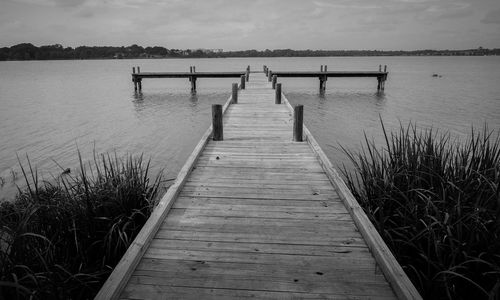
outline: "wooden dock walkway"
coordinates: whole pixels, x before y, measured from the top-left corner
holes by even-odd
[[[210,127],[181,171],[175,183],[163,198],[157,208],[95,299],[236,299],[245,298],[270,299],[420,299],[418,293],[394,259],[326,158],[307,128],[304,129],[306,142],[292,142],[293,115],[289,104],[283,94],[284,104],[275,105],[275,93],[264,74],[254,74],[244,90],[239,91],[237,104],[230,104],[230,98],[224,107],[224,141],[212,141]]]

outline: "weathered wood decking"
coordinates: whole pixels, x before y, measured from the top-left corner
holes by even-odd
[[[98,295],[97,299],[234,299],[253,297],[257,299],[390,299],[398,297],[402,299],[419,299],[418,294],[335,172],[310,133],[305,127],[306,142],[292,142],[292,114],[288,101],[280,105],[274,104],[274,91],[264,75],[254,75],[245,89],[240,91],[237,104],[224,106],[224,141],[212,141],[208,130],[181,171],[176,182],[163,198],[158,207]]]

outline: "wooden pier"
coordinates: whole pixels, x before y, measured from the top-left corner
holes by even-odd
[[[137,73],[135,67],[133,67],[132,72],[132,82],[134,83],[134,87],[135,91],[142,91],[142,80],[148,78],[188,78],[191,84],[191,92],[196,93],[196,83],[198,78],[232,78],[236,77],[241,79],[241,85],[244,87],[245,82],[249,80],[250,70],[250,66],[248,66],[246,70],[242,72],[196,72],[196,66],[191,66],[189,72],[140,72],[140,67],[137,67]]]
[[[383,72],[381,64],[378,71],[328,71],[327,65],[321,65],[320,71],[273,71],[268,68],[264,65],[264,71],[268,77],[268,81],[275,83],[279,77],[318,77],[320,82],[319,87],[320,92],[324,92],[326,89],[326,82],[329,77],[339,78],[340,77],[346,77],[350,78],[357,77],[373,77],[377,79],[377,91],[383,91],[385,88],[385,83],[387,80],[388,73],[387,70],[387,66],[384,66]]]
[[[266,76],[255,74],[244,89],[237,89],[222,108],[213,110],[214,126],[210,126],[179,173],[176,179],[95,299],[229,299],[252,298],[263,299],[422,299],[306,127],[302,125],[300,111],[292,108],[281,90],[281,84],[276,82],[274,91]]]

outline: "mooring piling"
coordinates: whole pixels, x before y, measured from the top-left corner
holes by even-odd
[[[298,142],[302,142],[303,140],[303,105],[296,105],[294,108],[294,113],[293,134],[293,141]]]
[[[281,104],[281,95],[282,85],[281,83],[277,83],[276,85],[275,96],[275,104]]]
[[[277,76],[275,75],[273,75],[272,78],[272,88],[275,89],[276,87],[277,80]]]
[[[232,86],[232,102],[233,104],[237,104],[238,100],[238,85],[237,83],[233,83]]]
[[[241,81],[240,83],[241,89],[245,89],[246,75],[242,75],[241,77]]]
[[[213,104],[212,107],[212,120],[213,140],[216,141],[222,141],[223,139],[223,116],[222,105],[218,104]]]

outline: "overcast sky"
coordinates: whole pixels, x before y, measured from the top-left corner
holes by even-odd
[[[483,47],[488,48],[500,48],[500,0],[274,0],[55,0],[0,0],[0,46],[11,46],[18,43],[30,42],[38,46],[58,43],[64,46],[97,45],[125,46],[133,44],[181,49],[196,48],[222,48],[226,50],[257,49],[374,49],[390,50],[433,49],[458,49]]]

